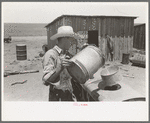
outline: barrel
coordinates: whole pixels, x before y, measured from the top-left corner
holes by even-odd
[[[91,78],[92,78],[93,74],[97,72],[99,68],[100,68],[105,64],[105,60],[99,48],[94,46],[88,46],[85,48],[69,60],[72,61],[74,64],[71,66],[67,67],[67,69],[69,73],[75,81],[79,82],[80,84],[84,84],[85,82]]]
[[[17,60],[26,60],[27,58],[26,45],[24,44],[17,44],[16,46],[16,50]]]
[[[123,53],[122,60],[122,64],[128,64],[129,62],[129,55],[131,54]]]

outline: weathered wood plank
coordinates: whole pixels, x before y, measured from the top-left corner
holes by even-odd
[[[76,16],[76,32],[80,31],[78,29],[78,18]]]
[[[101,39],[102,47],[102,51],[105,57],[105,61],[106,60],[105,51],[105,39],[104,41],[105,37],[103,36],[104,34],[104,20],[105,19],[101,18]]]
[[[72,27],[74,32],[76,32],[75,25],[75,17],[72,17]]]
[[[64,26],[67,26],[67,22],[66,17],[62,17],[64,18]]]
[[[96,30],[96,19],[95,18],[91,18],[91,23],[92,21],[91,25],[92,23],[91,27],[92,25],[92,30]]]
[[[128,43],[128,39],[129,38],[125,37],[125,53],[128,53],[128,48],[127,47]]]
[[[116,52],[117,54],[116,47],[117,47],[116,44],[116,40],[114,36],[114,60],[116,60]]]
[[[73,20],[73,24],[74,32],[77,33],[77,26],[76,17],[74,17]]]
[[[111,18],[110,19],[110,23],[109,34],[113,39],[114,37],[114,28],[116,28],[113,20],[115,19]],[[108,24],[108,26],[109,26],[109,25]]]
[[[143,29],[141,25],[140,27],[140,45],[139,47],[141,50],[142,46],[142,35]]]
[[[60,21],[60,26],[63,26],[63,18],[61,18]]]
[[[129,29],[129,19],[127,17],[126,22],[127,20],[126,24],[127,22],[126,32],[127,44],[127,53],[129,53],[129,47],[130,47],[128,38],[129,36],[129,32],[130,34]]]
[[[132,41],[133,43],[132,38],[131,36],[129,37],[130,43],[129,41],[130,45],[130,53],[132,56]]]
[[[99,36],[103,37],[102,36],[102,20],[103,19],[99,18]]]
[[[86,30],[88,31],[89,30],[88,25],[88,17],[86,17]]]
[[[95,30],[94,25],[94,19],[93,18],[89,19],[91,20],[91,24],[90,27],[91,25],[91,30]]]
[[[78,26],[79,20],[77,16],[76,18],[76,29],[78,33],[79,29],[79,24]]]
[[[96,30],[99,30],[99,18],[96,18]]]
[[[121,18],[118,18],[118,26],[119,24],[118,33],[118,37],[122,36],[121,35],[121,24],[122,26],[121,22]]]
[[[115,22],[116,28],[115,35],[118,39],[119,45],[119,60],[121,60],[121,56],[122,50],[121,52],[122,48],[121,45],[122,47],[122,43],[120,39],[120,27],[121,29],[120,24],[120,19],[118,17]]]
[[[103,37],[105,37],[106,33],[106,18],[103,19],[103,25],[104,23],[103,27],[104,25],[103,32]]]
[[[129,51],[131,55],[131,42],[132,30],[131,28],[135,28],[133,27],[132,26],[132,19],[129,19],[129,40],[128,38],[129,42]]]
[[[132,34],[132,29],[130,29],[135,27],[132,27],[132,19],[130,17],[128,20],[128,36],[131,36]]]
[[[127,39],[128,41],[128,53],[130,54],[131,53],[130,48],[130,37],[129,35]]]
[[[102,45],[101,32],[101,19],[99,18],[97,18],[98,26],[98,35],[99,43],[99,47],[102,51]]]
[[[113,35],[112,31],[113,33],[112,29],[116,27],[114,26],[113,28],[113,22],[111,18],[109,18],[109,22],[107,26],[108,26],[108,35],[110,35],[110,37],[113,37],[112,33]]]
[[[138,43],[138,48],[140,48],[140,27],[138,27],[138,39],[137,37]]]
[[[110,20],[109,23],[108,27],[109,25],[110,27],[109,28],[109,32],[108,32],[111,37],[113,38],[113,29],[115,26],[113,24],[113,19],[112,18],[108,19]]]
[[[125,53],[124,48],[124,39],[126,38],[122,37],[122,54]]]
[[[86,18],[83,18],[82,21],[83,30],[86,31],[87,30],[86,25]]]
[[[114,40],[115,38],[115,60],[117,60],[118,50],[117,38],[115,36]]]
[[[143,48],[144,50],[143,41],[144,43],[143,36],[144,29],[142,25],[142,29],[141,36],[142,34],[141,38],[142,36],[141,41],[142,50]]]
[[[89,30],[93,30],[92,25],[93,27],[92,22],[92,18],[90,16],[88,24],[89,28]]]
[[[103,21],[103,28],[104,26],[103,31],[103,36],[105,43],[105,57],[107,58],[108,50],[107,47],[107,41],[105,37],[106,33],[106,18],[104,18]],[[106,59],[106,61],[107,60],[109,59]]]
[[[132,52],[133,46],[133,42],[134,30],[134,19],[131,19],[131,45],[130,49]]]
[[[114,62],[116,59],[116,53],[117,53],[116,49],[117,45],[116,47],[116,40],[114,36],[113,40],[114,38]]]
[[[113,38],[115,38],[117,31],[118,25],[115,18],[110,19],[112,20],[111,23],[111,31],[112,33],[111,34]]]
[[[112,37],[116,38],[115,37],[117,33],[118,24],[117,23],[115,18],[113,18],[111,24],[112,22],[112,28],[111,26],[112,35],[111,33]]]
[[[118,37],[116,36],[115,36],[117,40],[118,46],[118,59],[116,60],[120,60],[120,41]]]
[[[80,19],[80,31],[84,31],[84,21],[83,20],[85,19],[81,18]],[[82,33],[82,35],[83,35],[83,34]]]
[[[138,32],[139,33],[138,36],[139,36],[138,41],[138,48],[140,48],[141,42],[140,37],[141,39],[141,36],[140,32],[141,34],[140,30],[140,26]]]
[[[112,33],[113,31],[112,36],[114,37],[115,41],[115,60],[118,60],[119,54],[119,44],[118,39],[115,35],[117,28],[117,24],[115,20],[115,18],[111,20],[113,20],[113,28],[114,26]]]
[[[131,19],[131,36],[135,35],[134,34],[134,19]]]
[[[137,28],[135,26],[135,28],[134,32],[135,30],[134,35],[134,47],[137,48],[138,47],[138,43],[136,42],[138,42],[137,37],[138,33],[137,35],[138,31],[137,33]]]
[[[145,49],[145,25],[143,25],[143,40],[142,38],[143,45],[143,49]]]
[[[78,31],[79,31],[83,30],[81,29],[82,27],[81,22],[82,20],[80,16],[78,19]]]
[[[71,26],[71,24],[70,17],[66,17],[66,26]]]
[[[119,60],[120,50],[120,43],[118,38],[116,36],[117,44],[117,60]]]
[[[126,38],[122,37],[123,38],[122,41],[122,53],[125,53],[124,46],[124,39]]]
[[[127,53],[127,19],[125,17],[124,21],[125,25],[124,23],[124,32],[125,40],[124,45],[125,43],[124,47],[125,45],[125,53]]]
[[[131,52],[133,49],[133,35],[131,38]]]
[[[106,27],[105,25],[106,29],[106,34],[110,36],[110,34],[109,31],[110,33],[109,26],[110,28],[109,22],[110,24],[109,19],[110,18],[106,18]]]
[[[125,19],[121,19],[123,20],[123,31],[124,43],[123,41],[124,47],[124,53],[126,53],[126,44],[125,31],[125,25],[126,27],[125,23]]]
[[[105,50],[106,46],[106,41],[104,40],[107,40],[103,37],[101,38],[102,42],[101,40],[102,44],[102,52],[105,57],[106,62],[107,60],[107,58],[105,54],[106,52],[106,48]]]
[[[122,60],[122,40],[120,35],[119,38],[118,36],[120,46],[119,50],[120,54],[119,56],[119,60]]]
[[[125,20],[125,24],[124,29],[126,39],[128,36],[128,19],[127,18],[123,19]]]

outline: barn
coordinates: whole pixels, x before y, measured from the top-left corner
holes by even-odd
[[[106,60],[109,60],[108,53],[106,37],[106,35],[109,35],[112,40],[113,44],[114,53],[113,58],[114,61],[123,59],[122,58],[122,54],[125,53],[130,53],[132,50],[133,46],[134,26],[134,19],[136,19],[136,17],[130,16],[94,16],[76,15],[62,15],[54,20],[46,26],[47,32],[47,37],[48,49],[52,48],[56,43],[56,41],[49,40],[51,36],[57,33],[57,29],[61,26],[72,26],[74,31],[74,32],[81,38],[77,39],[77,43],[72,43],[72,45],[69,51],[73,55],[79,52],[79,48],[86,42],[97,45],[105,56]]]
[[[134,27],[134,34],[133,43],[133,47],[142,50],[140,49],[145,50],[145,24],[143,23],[141,24],[135,24]]]

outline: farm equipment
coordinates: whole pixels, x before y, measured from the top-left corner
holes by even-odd
[[[4,37],[4,43],[11,43],[11,36],[7,37]]]

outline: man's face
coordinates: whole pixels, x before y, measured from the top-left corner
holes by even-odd
[[[71,45],[72,40],[73,42],[73,38],[71,37],[63,37],[62,36],[61,41],[63,41],[64,47],[65,49],[63,50],[69,50],[69,49]]]

